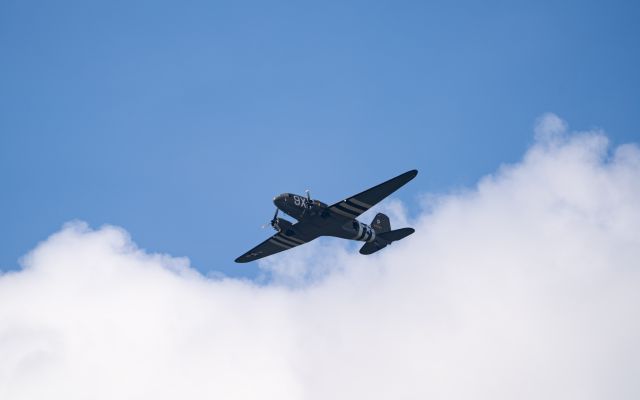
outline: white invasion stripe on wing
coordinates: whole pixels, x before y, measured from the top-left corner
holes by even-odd
[[[289,249],[294,246],[284,244],[278,241],[273,238],[269,240],[270,242],[279,246],[286,249]]]
[[[337,213],[341,215],[351,219],[355,218],[355,215],[350,214],[344,211],[343,211],[336,207],[332,207],[331,210],[332,211]]]
[[[300,244],[282,236],[276,236],[274,239],[286,244],[291,245],[292,247],[296,246]]]
[[[279,236],[279,238],[283,238],[293,242],[295,242],[298,244],[302,244],[306,243],[305,241],[300,239],[296,237],[290,236]]]
[[[360,209],[354,207],[350,205],[345,202],[343,202],[339,204],[341,205],[339,206],[344,207],[355,212],[359,214],[364,212],[365,210],[364,211]]]
[[[372,207],[372,205],[370,205],[361,201],[356,199],[357,198],[350,198],[349,200],[357,205],[367,208],[367,209]]]

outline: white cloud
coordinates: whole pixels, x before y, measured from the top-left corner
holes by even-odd
[[[24,259],[24,270],[0,275],[0,399],[77,399],[252,398],[305,399],[350,398],[481,399],[635,399],[640,397],[640,322],[636,316],[640,303],[640,151],[636,145],[623,145],[610,151],[607,139],[602,133],[568,134],[565,121],[547,115],[536,130],[538,141],[517,165],[505,166],[465,193],[430,197],[425,211],[413,222],[417,233],[370,258],[354,254],[352,247],[334,241],[309,244],[261,265],[276,276],[271,284],[260,286],[247,281],[205,278],[189,267],[188,260],[149,254],[136,248],[125,231],[111,226],[92,231],[81,223],[71,223],[42,243]],[[392,202],[387,208],[406,219],[402,206]],[[549,140],[542,132],[562,132],[562,140]]]
[[[559,139],[568,133],[568,126],[566,122],[556,115],[552,113],[546,113],[537,119],[534,131],[536,140],[540,142],[547,142]]]

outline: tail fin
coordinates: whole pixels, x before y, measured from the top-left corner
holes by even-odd
[[[400,229],[378,233],[377,232],[375,241],[365,243],[363,247],[358,251],[362,254],[366,255],[374,253],[380,250],[395,241],[400,240],[410,235],[416,231],[412,228],[402,228]],[[388,217],[387,222],[388,224]]]
[[[382,213],[378,213],[374,218],[371,224],[371,226],[377,234],[384,232],[387,232],[391,230],[390,220],[389,219],[386,215]]]

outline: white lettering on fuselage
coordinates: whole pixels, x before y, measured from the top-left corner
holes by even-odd
[[[294,204],[299,207],[306,208],[308,207],[307,199],[306,198],[295,195],[293,196],[294,202]]]

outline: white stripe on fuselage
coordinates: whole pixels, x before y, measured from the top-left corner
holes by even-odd
[[[365,239],[369,234],[370,231],[366,227],[363,229],[363,233],[359,239],[358,237],[358,240],[365,241]]]
[[[357,234],[352,238],[355,240],[361,240],[359,239],[362,234],[364,229],[363,228],[362,224],[358,223],[358,230]]]

